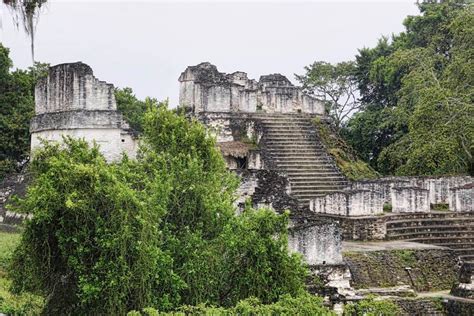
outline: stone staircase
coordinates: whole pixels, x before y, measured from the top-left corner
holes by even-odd
[[[427,213],[404,214],[392,215],[386,224],[387,230],[387,239],[394,240],[404,240],[447,247],[453,249],[460,259],[466,262],[474,262],[474,212],[431,212]]]
[[[263,142],[269,156],[274,165],[275,169],[287,174],[289,180],[291,191],[291,196],[295,197],[301,206],[308,206],[311,198],[339,190],[347,185],[347,180],[340,172],[320,141],[315,128],[311,121],[311,117],[306,115],[290,114],[266,114],[259,117],[264,129]]]

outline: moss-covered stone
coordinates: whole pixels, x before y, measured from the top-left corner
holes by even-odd
[[[313,123],[317,129],[320,139],[328,151],[333,157],[339,169],[347,178],[351,180],[372,179],[376,178],[380,175],[366,163],[357,157],[356,153],[354,151],[338,134],[330,124],[318,118],[314,118]]]
[[[447,290],[451,288],[457,279],[456,259],[452,251],[447,249],[418,249],[416,250],[393,250],[362,252],[345,252],[343,256],[349,267],[351,272],[353,281],[352,286],[356,288],[385,287],[389,287],[403,285],[408,285],[419,291]]]

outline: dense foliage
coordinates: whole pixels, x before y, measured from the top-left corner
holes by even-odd
[[[30,293],[21,293],[19,296],[14,294],[9,291],[12,281],[8,278],[7,271],[10,260],[15,248],[19,244],[21,236],[20,233],[8,232],[0,232],[0,314],[13,315],[37,315],[41,311],[44,301],[42,297],[33,295]]]
[[[354,74],[355,72],[355,64],[352,62],[343,62],[333,65],[322,61],[318,61],[309,66],[305,67],[306,74],[296,76],[297,80],[302,84],[305,92],[316,97],[325,102],[327,111],[338,130],[352,114],[360,108],[360,103],[356,95],[357,87]]]
[[[431,175],[473,173],[472,142],[474,138],[474,98],[472,57],[474,53],[474,17],[473,6],[461,1],[444,1],[440,3],[424,3],[419,5],[421,15],[408,17],[404,23],[406,31],[390,39],[382,38],[376,47],[361,49],[356,57],[356,70],[355,75],[364,109],[351,118],[345,131],[348,140],[361,156],[380,171],[387,174],[414,175]]]
[[[38,63],[26,70],[16,70],[11,73],[12,63],[9,54],[9,50],[0,44],[0,181],[7,174],[13,171],[17,171],[22,168],[29,155],[30,144],[29,123],[34,113],[34,89],[37,79],[46,73],[47,65]]]
[[[152,107],[156,107],[158,105],[158,101],[156,99],[147,97],[144,101],[138,99],[134,94],[132,89],[128,87],[122,89],[118,88],[115,89],[115,97],[117,105],[117,108],[122,114],[132,129],[133,129],[137,132],[143,132],[143,125],[144,115],[147,110]]]
[[[356,316],[360,315],[371,316],[393,316],[400,315],[401,311],[400,307],[393,302],[388,300],[380,300],[375,297],[368,297],[356,303],[350,303],[345,306],[344,311],[344,316]]]
[[[21,242],[15,253],[12,267],[13,288],[16,292],[29,291],[46,296],[45,314],[69,313],[76,314],[120,314],[149,307],[164,311],[172,310],[182,305],[212,304],[218,306],[233,306],[242,299],[255,296],[265,304],[274,302],[283,294],[297,295],[303,293],[306,271],[299,256],[288,254],[286,232],[288,214],[278,215],[268,210],[247,210],[238,216],[234,215],[233,199],[238,180],[227,170],[213,139],[201,124],[167,110],[165,105],[149,108],[144,121],[144,144],[137,160],[124,159],[114,164],[107,164],[97,147],[89,147],[85,141],[66,139],[64,146],[48,144],[37,155],[30,168],[35,178],[25,198],[12,205],[16,211],[32,213],[34,217],[27,222]]]
[[[323,302],[321,298],[306,293],[296,297],[292,297],[288,295],[283,295],[278,302],[270,304],[263,304],[257,299],[253,297],[239,302],[235,307],[227,308],[207,306],[203,305],[195,306],[184,306],[171,313],[157,311],[156,309],[150,308],[144,308],[141,312],[135,311],[128,312],[127,316],[139,316],[143,315],[150,316],[182,316],[186,315],[233,316],[238,315],[242,316],[265,315],[311,315],[328,316],[336,314],[323,306]]]

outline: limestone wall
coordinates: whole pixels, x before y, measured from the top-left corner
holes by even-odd
[[[295,86],[285,77],[279,74],[261,76],[259,81],[247,78],[247,74],[243,72],[237,72],[230,74],[220,73],[215,66],[209,63],[202,63],[196,66],[190,66],[179,76],[180,88],[179,104],[191,108],[194,113],[207,112],[261,112],[272,113],[276,112],[283,113],[308,113],[324,115],[325,109],[322,102],[302,92],[301,88]]]
[[[430,212],[429,194],[428,190],[417,187],[394,187],[391,191],[392,212],[396,213],[417,212]]]
[[[35,114],[39,114],[63,111],[78,110],[116,110],[116,106],[113,85],[100,81],[94,77],[92,69],[84,63],[72,63],[62,64],[50,67],[48,76],[39,80],[36,86],[35,93]]]
[[[92,70],[87,64],[79,63],[62,64],[50,67],[47,77],[40,79],[36,85],[35,94],[35,115],[30,124],[31,140],[31,148],[32,154],[41,144],[41,140],[61,142],[64,136],[70,136],[74,138],[82,138],[91,143],[96,142],[107,160],[112,161],[120,159],[123,153],[135,158],[138,141],[126,122],[117,110],[113,85],[100,81],[93,76]]]
[[[320,265],[325,264],[330,265],[342,263],[342,249],[341,232],[339,226],[335,223],[321,221],[292,227],[289,231],[289,247],[291,251],[301,253],[306,262],[310,265]]]
[[[474,178],[469,176],[446,176],[444,177],[386,177],[374,180],[357,181],[351,182],[351,189],[360,189],[376,191],[382,193],[385,202],[391,203],[391,190],[395,187],[417,187],[425,189],[429,191],[429,203],[434,204],[449,203],[450,189],[474,182]]]
[[[449,208],[454,211],[474,211],[474,183],[470,183],[462,186],[450,189],[449,204]]]
[[[348,190],[331,193],[321,197],[316,197],[310,201],[310,209],[312,212],[325,214],[347,216],[362,216],[375,215],[383,213],[383,195],[377,191],[363,190]]]

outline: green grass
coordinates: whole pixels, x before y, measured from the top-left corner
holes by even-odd
[[[16,295],[9,292],[9,289],[11,285],[11,281],[8,277],[7,272],[9,261],[15,248],[20,241],[21,235],[17,233],[10,233],[0,232],[0,312],[9,315],[36,315],[40,313],[43,304],[43,300],[41,297],[28,293],[24,293],[20,295]]]

